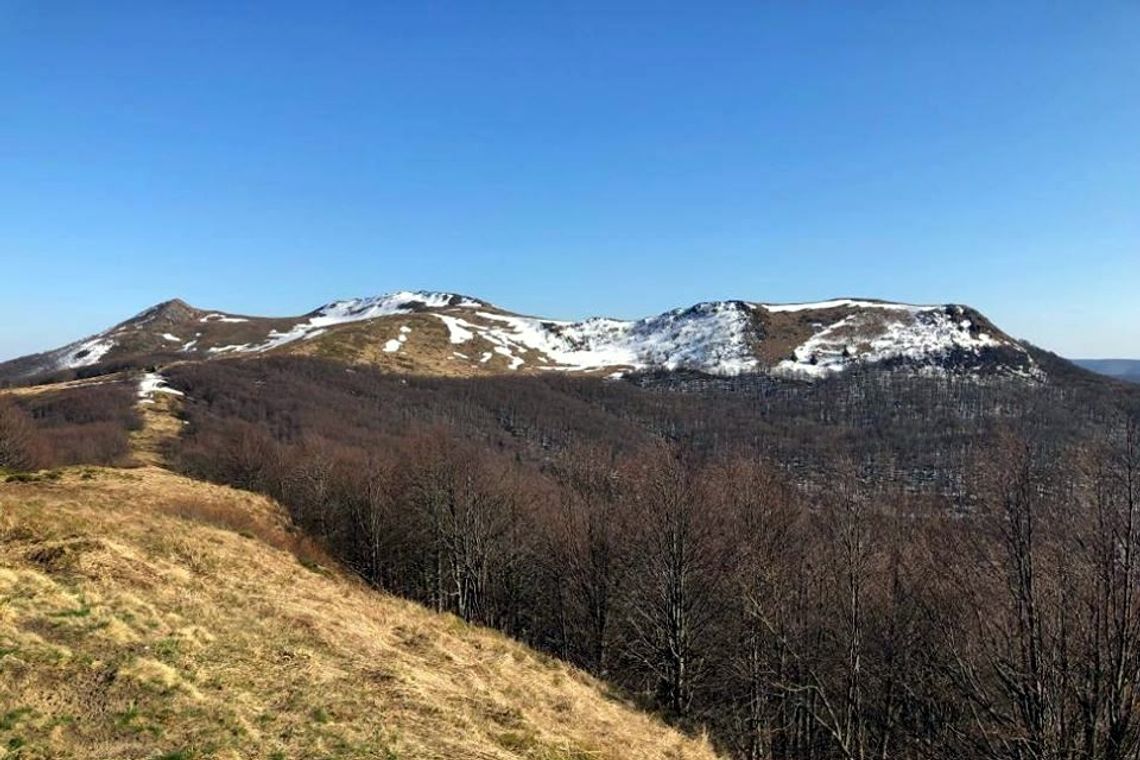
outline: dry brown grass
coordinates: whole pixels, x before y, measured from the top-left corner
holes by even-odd
[[[461,344],[450,342],[450,332],[443,322],[430,314],[414,313],[381,317],[366,321],[335,326],[322,336],[309,340],[290,343],[278,349],[278,353],[312,356],[352,363],[370,365],[389,372],[417,375],[451,377],[472,377],[507,374],[532,374],[542,372],[549,363],[537,350],[520,353],[525,362],[515,370],[510,370],[511,360],[495,351],[495,344],[478,335]],[[400,338],[400,327],[409,328],[399,352],[386,352],[382,349],[387,341]],[[491,354],[486,362],[481,361],[483,354]],[[468,317],[460,310],[455,316]],[[618,368],[609,367],[606,374]],[[456,356],[457,351],[468,358]]]
[[[161,466],[164,462],[166,445],[180,434],[183,422],[177,417],[178,408],[181,403],[180,397],[166,393],[155,393],[144,403],[138,403],[138,407],[144,426],[131,434],[132,459],[139,464]]]
[[[191,520],[205,525],[232,531],[247,538],[255,539],[265,545],[293,555],[301,564],[311,569],[335,567],[336,562],[318,543],[308,536],[290,527],[278,511],[251,509],[246,505],[225,499],[210,501],[185,495],[159,507],[163,513],[184,520]]]
[[[0,751],[21,758],[108,758],[203,757],[532,758],[538,760],[713,757],[705,743],[685,738],[608,695],[602,686],[581,673],[487,631],[370,590],[333,569],[300,562],[277,506],[261,496],[192,481],[151,466],[132,470],[70,470],[57,480],[0,484]]]

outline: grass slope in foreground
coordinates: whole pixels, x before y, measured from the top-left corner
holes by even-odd
[[[713,758],[706,744],[682,736],[613,697],[596,680],[495,634],[374,591],[328,567],[290,535],[275,504],[258,496],[182,478],[155,467],[134,470],[72,469],[56,479],[0,483],[0,757],[37,758],[538,758],[542,759]]]

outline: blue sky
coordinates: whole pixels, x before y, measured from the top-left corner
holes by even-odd
[[[976,305],[1009,331],[1067,355],[1140,357],[1140,8],[1135,2],[1059,3],[643,2],[95,3],[0,0],[0,359],[57,345],[117,322],[152,303],[177,296],[204,307],[251,313],[296,314],[333,299],[408,288],[455,289],[520,311],[556,317],[639,316],[706,299],[808,300],[847,295]]]

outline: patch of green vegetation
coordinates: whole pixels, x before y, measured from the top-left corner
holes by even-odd
[[[28,707],[20,707],[7,712],[0,717],[0,731],[9,731],[13,729],[21,719],[33,713],[32,709]]]
[[[319,575],[326,575],[325,570],[321,565],[314,561],[304,557],[298,557],[298,561],[303,567],[312,572]]]
[[[495,738],[497,744],[505,750],[517,752],[528,752],[537,746],[537,741],[533,732],[529,731],[509,731],[497,735]]]
[[[92,610],[86,600],[81,600],[80,607],[74,609],[62,610],[54,612],[48,614],[49,617],[56,618],[82,618],[90,616]]]
[[[18,752],[26,743],[21,737],[13,737],[7,742],[8,752],[13,753]]]
[[[176,660],[181,653],[182,642],[178,639],[173,637],[166,637],[156,642],[153,646],[153,651],[157,659],[168,663]]]
[[[121,727],[128,727],[138,718],[139,714],[137,703],[132,699],[124,711],[115,715],[117,725]]]
[[[192,750],[186,749],[182,749],[162,754],[153,759],[156,760],[192,760],[197,754]]]
[[[25,471],[11,472],[5,476],[4,481],[8,483],[33,483],[57,481],[62,477],[64,471],[57,469],[34,472]]]
[[[311,712],[311,717],[316,723],[325,724],[329,722],[331,718],[328,712],[322,707],[316,707]]]
[[[5,475],[4,482],[9,483],[29,483],[38,481],[34,473],[26,473],[20,472],[22,473],[14,473]]]

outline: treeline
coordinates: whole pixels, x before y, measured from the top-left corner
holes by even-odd
[[[0,394],[0,469],[32,470],[76,464],[118,465],[127,462],[130,453],[129,433],[142,425],[136,407],[135,387],[133,383],[109,381],[98,385],[21,394]]]
[[[709,730],[724,749],[739,758],[1136,758],[1140,739],[1139,445],[1136,422],[1100,409],[1050,437],[992,431],[955,456],[971,460],[961,478],[967,501],[866,474],[864,460],[839,450],[807,480],[768,453],[761,439],[776,423],[759,421],[753,436],[724,436],[734,425],[689,416],[740,407],[685,394],[654,394],[619,384],[542,380],[463,383],[393,378],[319,362],[275,360],[179,366],[168,377],[187,394],[187,431],[171,455],[190,474],[269,493],[289,507],[294,520],[370,583],[474,622],[491,626],[598,674],[685,727]],[[879,440],[911,441],[882,424]],[[897,406],[888,404],[880,419],[898,418]],[[856,435],[839,428],[832,441]]]

